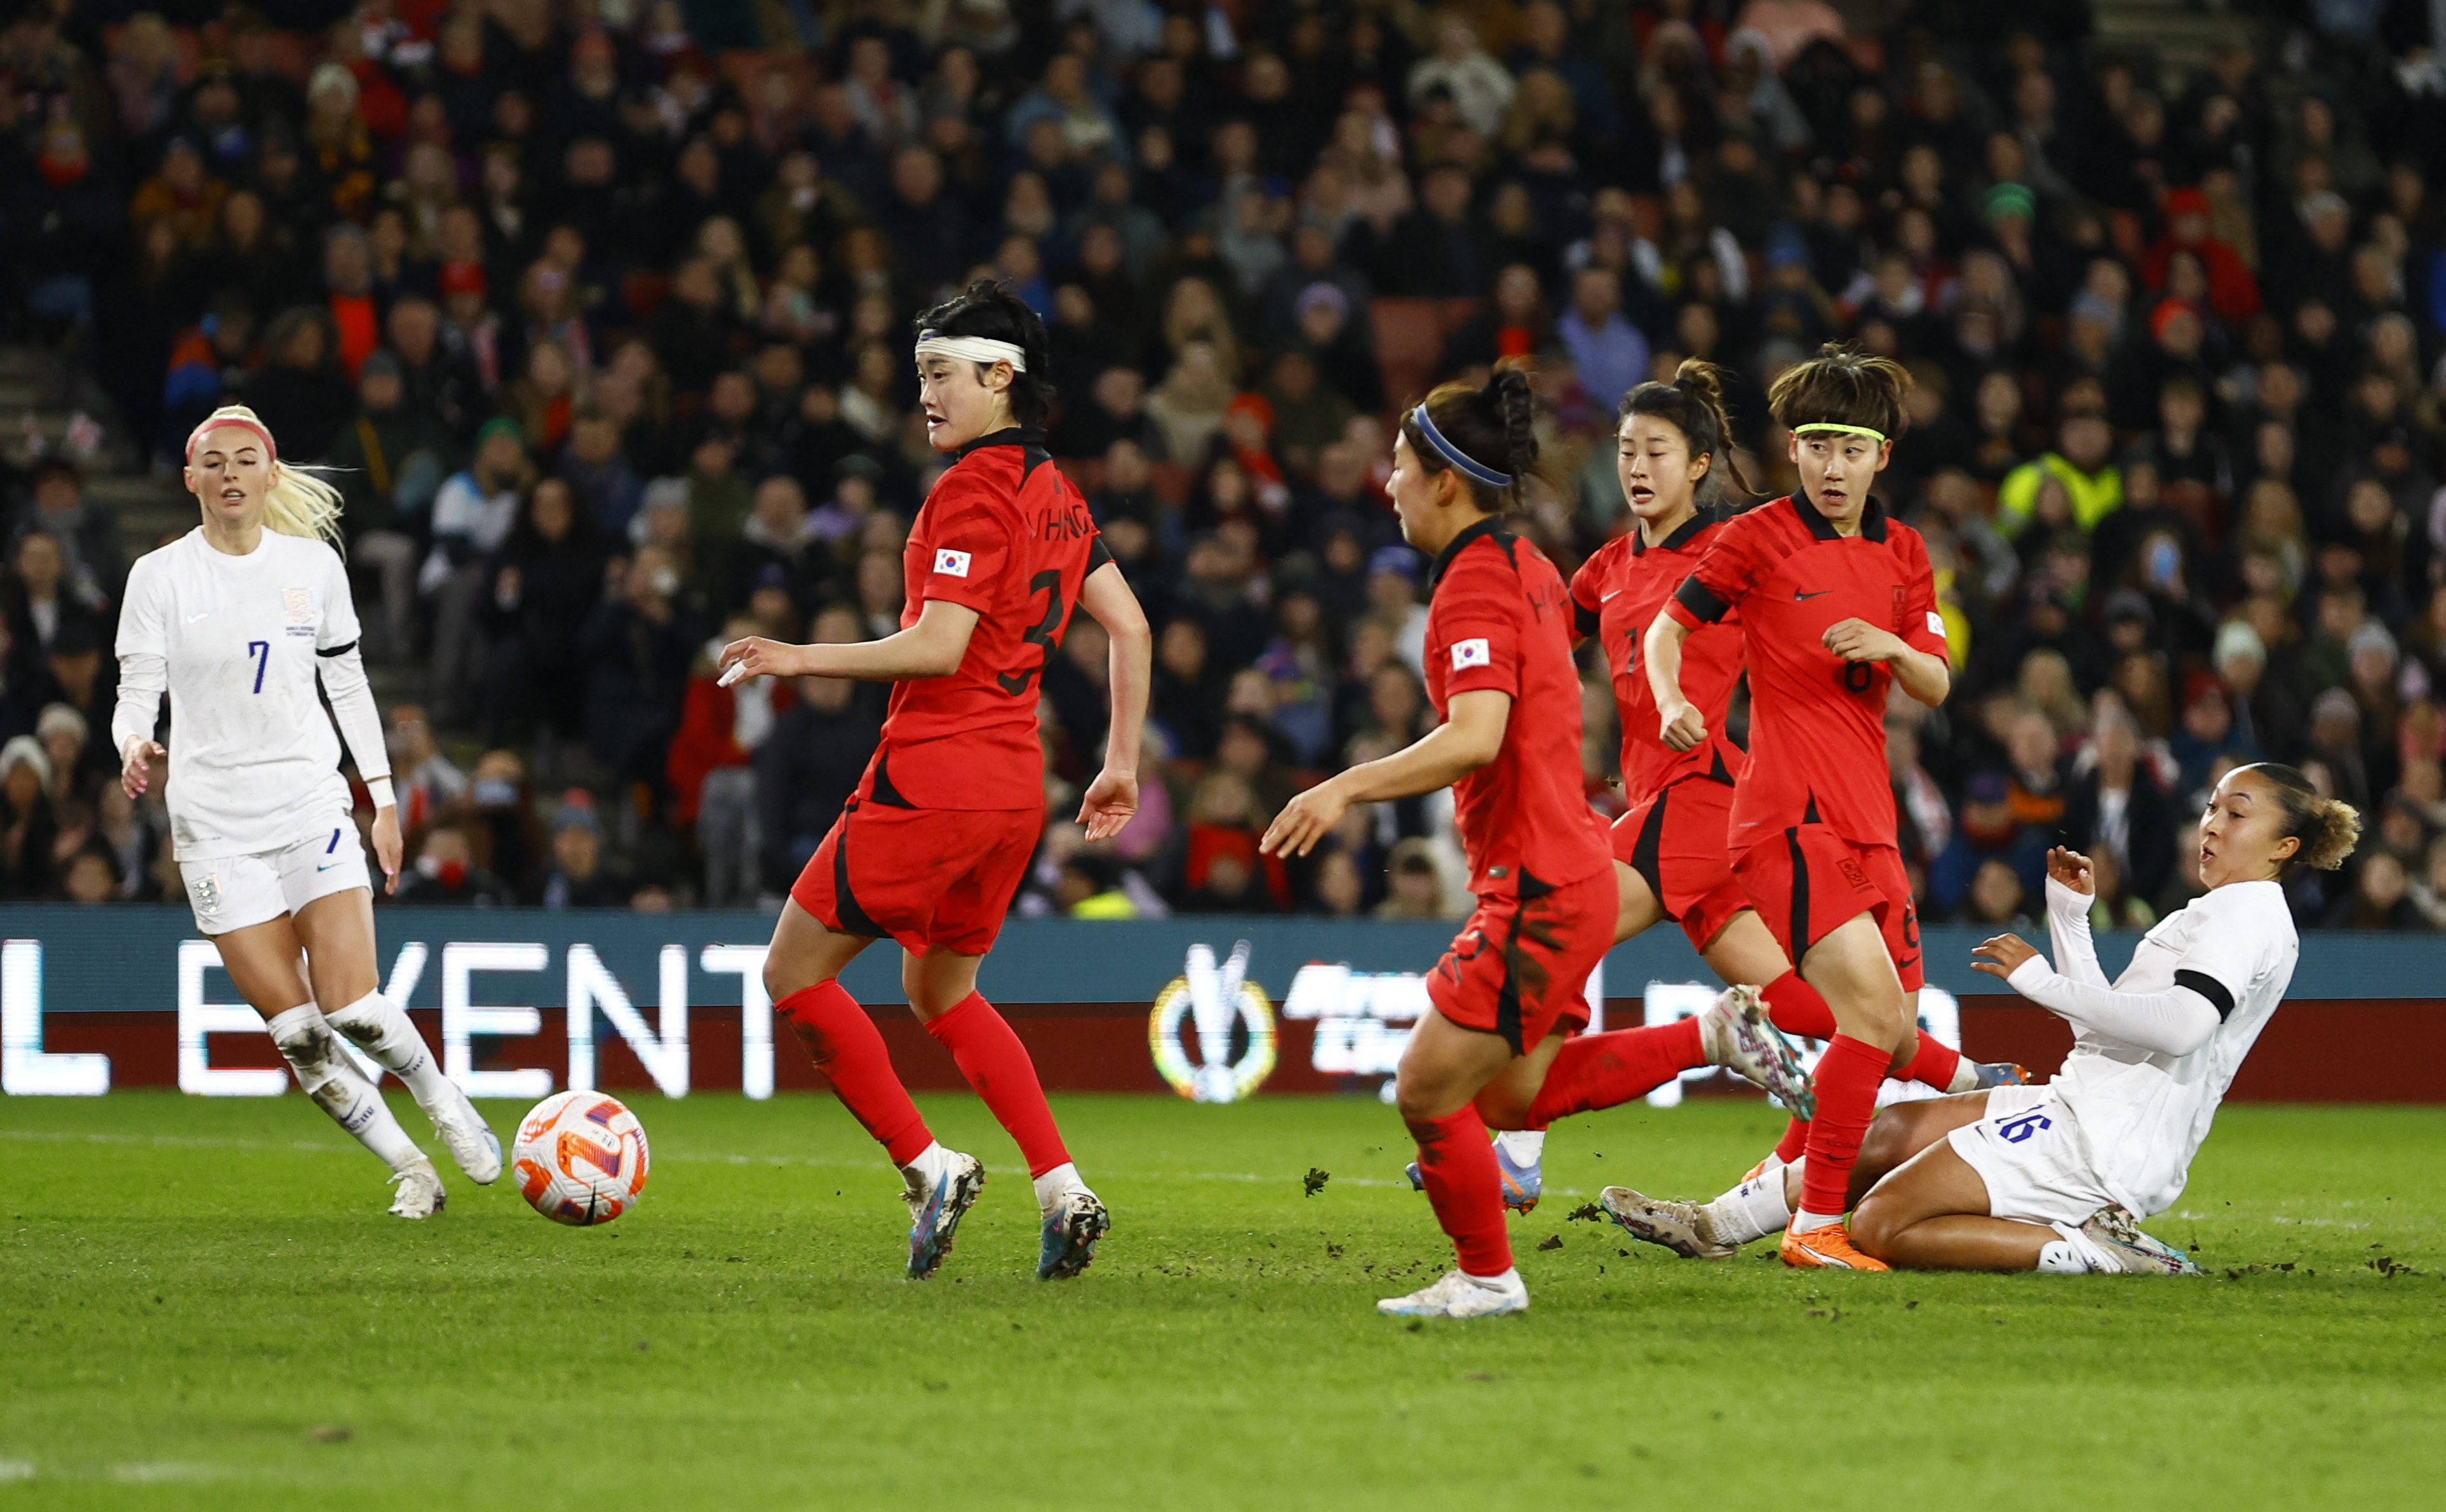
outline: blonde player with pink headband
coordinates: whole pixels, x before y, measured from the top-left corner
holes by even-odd
[[[342,736],[373,794],[375,852],[395,889],[403,844],[380,719],[358,651],[359,625],[337,544],[341,496],[327,481],[279,461],[273,437],[250,408],[216,409],[187,439],[184,482],[199,502],[199,528],[136,561],[128,579],[117,643],[122,675],[112,729],[129,797],[144,793],[161,756],[169,759],[166,797],[175,852],[198,925],[313,1101],[393,1169],[393,1215],[421,1220],[441,1210],[445,1196],[436,1170],[340,1046],[342,1036],[407,1086],[460,1167],[480,1185],[496,1180],[502,1167],[499,1142],[464,1093],[449,1080],[402,1009],[379,992],[369,875],[348,785],[339,774]],[[164,692],[173,712],[174,749],[155,740]],[[338,735],[317,700],[318,680],[338,720]]]

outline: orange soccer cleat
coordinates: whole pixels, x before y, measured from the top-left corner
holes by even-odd
[[[1796,1268],[1820,1268],[1886,1273],[1891,1267],[1855,1247],[1846,1226],[1836,1223],[1804,1232],[1787,1229],[1780,1242],[1778,1254],[1785,1263]]]

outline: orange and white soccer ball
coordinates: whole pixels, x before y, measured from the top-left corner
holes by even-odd
[[[649,1180],[649,1159],[648,1140],[636,1116],[618,1100],[599,1092],[571,1090],[538,1102],[518,1125],[511,1161],[523,1198],[542,1215],[563,1224],[584,1226],[612,1222],[637,1202]]]

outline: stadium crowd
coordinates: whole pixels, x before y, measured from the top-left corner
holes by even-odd
[[[122,0],[20,0],[0,40],[0,319],[92,370],[166,476],[189,426],[218,402],[252,404],[292,460],[339,466],[370,656],[422,701],[390,705],[412,863],[403,900],[651,907],[774,900],[826,830],[877,738],[884,690],[819,681],[716,688],[709,652],[740,633],[847,641],[897,625],[907,525],[938,467],[913,405],[910,316],[971,275],[1004,278],[1049,321],[1061,402],[1049,437],[1159,629],[1144,811],[1115,843],[1088,849],[1063,822],[1102,737],[1102,634],[1077,620],[1043,680],[1051,819],[1022,910],[1109,917],[1178,908],[1449,917],[1466,904],[1444,811],[1422,799],[1361,812],[1307,865],[1258,858],[1255,835],[1305,781],[1421,734],[1424,569],[1384,507],[1389,406],[1509,355],[1536,359],[1550,469],[1521,527],[1568,571],[1627,519],[1609,441],[1617,398],[1691,354],[1730,365],[1749,475],[1779,494],[1791,476],[1761,397],[1773,374],[1834,338],[1903,359],[1918,383],[1883,498],[1928,534],[1959,677],[1942,711],[1895,702],[1889,762],[1927,918],[2007,923],[2033,911],[2049,843],[2098,858],[2100,923],[2144,924],[2190,896],[2190,816],[2227,765],[2289,759],[2374,816],[2356,868],[2291,884],[2306,924],[2446,929],[2446,82],[2419,5],[2236,8],[2233,38],[2188,79],[2095,42],[2082,0],[2012,8],[1781,0],[377,0],[138,9]],[[0,747],[0,890],[12,897],[159,897],[168,868],[159,802],[127,803],[107,743],[115,603],[130,547],[62,449],[10,475]],[[1592,803],[1617,806],[1614,709],[1590,658],[1584,758]]]

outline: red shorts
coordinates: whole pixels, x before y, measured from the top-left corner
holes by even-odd
[[[1612,823],[1610,833],[1613,855],[1642,877],[1668,918],[1679,923],[1695,949],[1703,952],[1739,913],[1753,906],[1734,871],[1726,839],[1735,788],[1701,777],[1669,785]]]
[[[1566,1026],[1584,1029],[1590,1014],[1584,996],[1588,979],[1610,947],[1620,901],[1610,868],[1529,900],[1502,896],[1484,898],[1426,980],[1430,999],[1442,1017],[1461,1027],[1501,1035],[1516,1055]]]
[[[1749,899],[1797,967],[1809,947],[1853,917],[1866,911],[1873,916],[1906,991],[1917,991],[1924,983],[1918,923],[1908,874],[1896,847],[1856,845],[1821,824],[1803,824],[1748,848],[1734,861],[1735,869]]]
[[[873,939],[889,935],[913,955],[939,949],[964,955],[983,955],[991,948],[1032,857],[1043,821],[1041,810],[918,810],[867,799],[852,799],[790,889],[801,908],[832,929]]]

